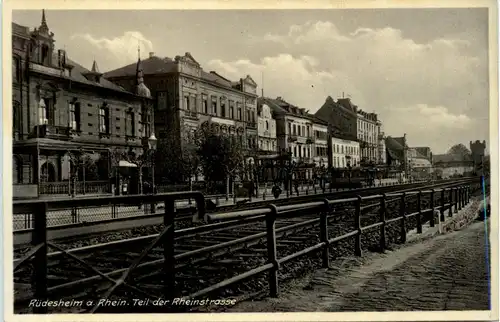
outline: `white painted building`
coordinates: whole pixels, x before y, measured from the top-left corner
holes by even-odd
[[[333,160],[332,158],[334,168],[347,168],[349,162],[352,168],[357,168],[360,164],[360,147],[359,142],[355,141],[346,140],[337,138],[332,138],[332,152]]]
[[[328,167],[328,127],[326,124],[322,124],[318,121],[313,124],[313,142],[314,140],[313,149],[313,160],[316,166],[325,165],[323,166]]]
[[[276,127],[276,122],[272,116],[272,112],[270,108],[267,104],[259,104],[258,111],[258,147],[260,151],[267,152],[278,152],[277,142]]]
[[[363,158],[368,162],[372,161],[379,164],[379,140],[380,142],[379,136],[381,124],[376,113],[368,113],[360,109],[356,111],[357,115],[357,137],[361,147],[360,154],[362,160]]]
[[[386,148],[385,141],[385,137],[384,132],[380,131],[379,133],[378,140],[378,164],[385,164],[387,163]]]

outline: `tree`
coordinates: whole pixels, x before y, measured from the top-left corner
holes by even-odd
[[[168,133],[166,137],[162,137],[158,143],[158,148],[155,155],[155,163],[158,175],[167,181],[173,183],[183,183],[188,179],[191,185],[191,177],[198,175],[199,163],[200,163],[196,144],[195,135],[189,131],[184,131],[180,138],[173,133],[173,131]]]
[[[229,186],[230,180],[235,178],[237,174],[241,173],[244,161],[244,155],[241,137],[223,132],[219,130],[217,125],[207,122],[196,130],[194,138],[200,165],[207,184],[219,182],[225,180],[226,182],[226,198],[229,193]]]
[[[75,151],[68,151],[67,154],[69,158],[70,164],[70,176],[73,181],[72,189],[70,188],[72,195],[75,195],[77,190],[76,186],[76,182],[79,176],[81,177],[83,182],[85,182],[85,179],[88,178],[95,179],[98,175],[98,169],[95,161],[88,152],[84,152],[83,150],[77,150]],[[83,193],[85,193],[85,185],[83,188]]]
[[[464,158],[469,158],[471,155],[471,153],[469,149],[462,144],[457,144],[453,146],[448,150],[448,154],[453,154],[462,156]]]

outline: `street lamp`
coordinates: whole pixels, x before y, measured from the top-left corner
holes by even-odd
[[[155,191],[155,172],[154,174],[155,166],[155,161],[154,154],[157,148],[157,140],[153,132],[149,138],[148,141],[148,153],[150,153],[151,162],[152,182],[152,192],[154,195]]]

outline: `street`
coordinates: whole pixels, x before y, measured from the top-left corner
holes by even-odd
[[[485,222],[475,222],[463,230],[443,235],[414,244],[406,245],[398,249],[381,254],[369,254],[367,259],[343,259],[341,264],[332,263],[332,269],[318,271],[309,280],[282,293],[278,299],[267,299],[262,301],[244,302],[233,308],[232,312],[259,311],[263,312],[274,311],[290,312],[305,311],[328,312],[357,311],[465,310],[489,310],[489,294],[487,258],[486,253]],[[362,263],[353,267],[344,264],[348,261]]]

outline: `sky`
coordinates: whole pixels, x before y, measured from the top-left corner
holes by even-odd
[[[55,38],[57,48],[66,50],[69,58],[90,69],[94,58],[102,73],[137,61],[138,45],[143,59],[151,52],[160,57],[173,57],[190,52],[206,71],[213,70],[234,81],[249,74],[264,91],[265,96],[274,98],[280,96],[286,100],[313,113],[321,107],[328,95],[333,98],[350,97],[353,103],[365,111],[378,113],[386,135],[397,137],[406,133],[409,146],[429,146],[435,154],[444,153],[454,144],[462,143],[468,147],[471,140],[489,140],[488,21],[488,11],[484,8],[443,9],[247,10],[107,10],[46,10],[47,23]],[[13,22],[34,28],[40,26],[41,10],[13,11]]]

